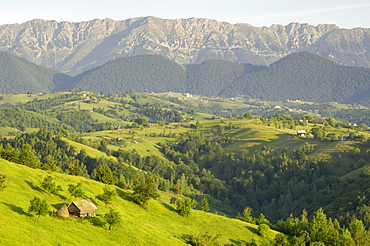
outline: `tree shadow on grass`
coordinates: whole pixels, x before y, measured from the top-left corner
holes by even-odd
[[[24,211],[23,208],[17,206],[12,204],[10,204],[3,202],[3,204],[7,206],[13,211],[21,215],[28,215],[29,217],[29,214]]]
[[[28,181],[25,181],[32,189],[40,192],[46,192],[40,188],[41,187],[35,186],[32,182]]]
[[[171,211],[172,211],[176,212],[175,208],[172,206],[166,203],[162,202],[160,202],[162,206]]]
[[[248,226],[245,227],[251,232],[255,234],[259,233],[257,232],[259,231],[255,228]]]
[[[103,220],[104,219],[99,217],[99,216],[96,216],[92,217],[86,217],[85,219],[89,221],[93,226],[105,228],[106,224],[107,223]]]
[[[244,240],[240,240],[230,239],[229,240],[232,244],[233,245],[239,245],[237,246],[241,245],[239,246],[249,245],[249,242],[248,242]]]
[[[119,197],[128,201],[134,202],[134,200],[131,193],[129,193],[125,192],[120,189],[116,189],[116,193],[117,193]]]

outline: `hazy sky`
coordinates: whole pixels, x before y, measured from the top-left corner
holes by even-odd
[[[129,0],[60,0],[56,1],[46,0],[0,0],[0,24],[22,23],[35,18],[50,20],[79,22],[99,18],[110,18],[116,20],[122,20],[134,17],[153,16],[172,19],[179,18],[200,17],[235,23],[248,23],[254,26],[270,26],[274,24],[281,24],[286,25],[292,22],[308,23],[315,26],[319,24],[335,24],[343,28],[366,27],[370,28],[370,0],[364,0],[180,0]]]

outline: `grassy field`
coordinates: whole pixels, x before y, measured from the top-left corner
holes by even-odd
[[[89,179],[57,173],[50,173],[16,164],[0,159],[0,167],[1,173],[7,176],[6,183],[7,187],[0,192],[0,245],[187,245],[182,238],[182,234],[200,234],[219,235],[218,241],[223,244],[230,243],[237,245],[256,239],[257,244],[261,243],[261,238],[255,234],[258,227],[238,220],[200,211],[194,210],[189,218],[180,217],[172,205],[161,201],[151,201],[147,210],[142,209],[139,205],[133,202],[130,190],[123,190],[114,186],[109,187],[115,189],[118,195],[110,207],[119,212],[122,219],[121,223],[113,228],[113,231],[108,231],[107,226],[103,221],[103,216],[109,210],[104,204],[97,202],[96,195],[101,194],[105,185]],[[36,216],[28,213],[29,201],[36,196],[47,200],[49,212],[55,211],[63,204],[69,204],[73,199],[67,191],[68,184],[75,184],[82,181],[82,186],[85,193],[85,198],[89,198],[96,203],[98,208],[96,217],[84,219],[75,218],[61,219],[49,216],[41,216],[39,223]],[[56,184],[62,186],[63,190],[57,194],[48,194],[40,188],[40,184],[47,175],[52,175]],[[276,232],[270,231],[270,237],[274,236]]]
[[[14,105],[18,104],[19,103],[23,103],[35,100],[42,100],[65,94],[67,94],[70,92],[62,92],[58,93],[53,93],[33,94],[8,94],[2,95],[3,99],[4,100],[0,100],[0,104],[3,104],[8,103]]]

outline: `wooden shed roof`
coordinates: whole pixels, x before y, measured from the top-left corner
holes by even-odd
[[[96,210],[97,208],[91,201],[90,199],[86,199],[84,200],[74,201],[70,204],[73,204],[81,211]]]

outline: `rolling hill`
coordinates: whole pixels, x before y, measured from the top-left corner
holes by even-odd
[[[11,93],[29,93],[54,91],[63,90],[69,90],[70,77],[69,76],[40,66],[5,52],[0,52],[0,94]]]
[[[170,203],[178,192],[199,202],[207,196],[211,211],[243,219],[259,224],[263,221],[279,231],[287,234],[286,240],[292,242],[298,239],[329,243],[327,238],[317,237],[312,233],[317,225],[314,218],[322,207],[331,219],[322,217],[324,227],[332,229],[337,241],[346,233],[359,243],[361,239],[353,232],[345,232],[359,217],[366,233],[368,224],[368,183],[370,178],[368,129],[367,125],[353,126],[327,118],[324,124],[319,125],[307,107],[331,110],[335,107],[348,113],[354,110],[351,105],[320,105],[303,102],[283,102],[282,106],[296,107],[305,106],[307,111],[295,109],[298,115],[285,109],[268,107],[272,114],[268,117],[248,114],[244,117],[239,114],[227,119],[197,112],[191,107],[191,103],[199,104],[199,98],[178,99],[183,94],[177,93],[150,94],[138,93],[107,95],[82,91],[64,92],[38,96],[4,95],[3,106],[16,105],[20,108],[7,108],[3,112],[5,131],[10,131],[7,122],[13,127],[31,116],[44,122],[67,124],[78,131],[59,129],[53,132],[42,127],[34,132],[26,125],[27,132],[19,132],[1,138],[0,155],[3,159],[50,171],[32,169],[0,159],[0,173],[7,175],[5,190],[0,191],[0,211],[0,227],[10,224],[10,231],[17,231],[13,234],[1,233],[0,238],[10,245],[18,239],[32,243],[36,240],[33,235],[25,240],[19,233],[27,234],[31,231],[43,236],[42,244],[55,244],[64,242],[82,244],[93,244],[108,241],[113,245],[117,244],[117,237],[129,244],[146,244],[150,237],[152,245],[161,244],[181,245],[185,243],[184,235],[203,236],[220,234],[220,242],[241,245],[250,242],[255,236],[243,230],[248,229],[252,234],[257,227],[238,221],[231,225],[218,220],[219,216],[194,210],[190,218],[181,218]],[[37,218],[27,212],[28,205],[33,196],[39,196],[47,200],[49,211],[55,210],[64,203],[69,203],[72,199],[66,189],[69,183],[83,182],[86,197],[97,203],[99,210],[97,218],[85,220],[58,220],[52,217],[42,217],[38,223]],[[162,193],[161,201],[152,201],[146,211],[133,202],[131,189],[147,175],[153,177]],[[94,198],[107,186],[114,189],[119,195],[112,205],[124,218],[123,223],[108,233],[102,219],[108,209]],[[234,108],[244,112],[252,109],[253,100],[209,98],[210,108],[221,111],[221,105],[228,109]],[[63,191],[49,195],[40,188],[40,183],[47,175],[52,175],[58,185],[62,186]],[[251,210],[251,221],[239,216],[248,206]],[[304,231],[289,229],[292,221]],[[306,130],[306,136],[297,136],[297,130]],[[51,170],[72,174],[81,176],[68,176]],[[16,220],[23,229],[19,230],[12,219]],[[115,183],[117,187],[96,182]],[[57,236],[56,231],[66,231],[63,235]],[[102,166],[107,179],[102,179]],[[120,124],[123,128],[117,129],[114,124]],[[302,213],[303,208],[307,211],[309,217]],[[16,103],[15,97],[23,101]],[[12,112],[20,116],[12,116]]]
[[[336,102],[345,103],[362,102],[368,98],[367,94],[360,97],[361,93],[368,90],[370,86],[370,69],[355,67],[349,67],[343,66],[308,52],[299,52],[287,56],[268,67],[257,73],[250,74],[246,74],[226,88],[222,95],[226,96],[247,95],[251,98],[257,98],[263,100],[286,100],[288,99],[319,102]],[[370,103],[366,102],[367,106]]]
[[[110,207],[119,212],[122,219],[121,224],[113,228],[112,232],[108,231],[103,221],[103,215],[111,209],[99,202],[95,197],[101,193],[106,185],[80,177],[63,174],[47,172],[30,168],[0,159],[0,166],[1,174],[6,174],[6,188],[0,192],[0,245],[28,245],[32,244],[45,245],[107,245],[187,245],[184,235],[194,235],[201,234],[215,236],[219,236],[218,243],[234,243],[251,242],[252,238],[259,244],[262,239],[256,234],[257,226],[238,220],[199,211],[194,211],[190,217],[186,218],[180,216],[175,210],[173,206],[161,200],[157,201],[151,201],[149,207],[145,210],[131,200],[132,191],[124,190],[114,186],[110,186],[118,195]],[[85,194],[85,198],[89,198],[94,201],[98,208],[96,217],[83,219],[74,218],[60,219],[48,215],[42,216],[38,222],[36,216],[28,213],[29,201],[36,196],[47,200],[49,214],[56,211],[63,204],[69,204],[73,199],[67,191],[68,184],[74,184],[81,181]],[[56,184],[62,186],[63,191],[56,194],[48,194],[40,187],[40,183],[48,175],[52,176]],[[273,237],[277,232],[271,231],[269,235]]]
[[[17,93],[80,90],[118,94],[125,92],[166,92],[171,91],[209,96],[219,96],[230,97],[241,96],[268,101],[287,100],[302,100],[316,102],[360,103],[364,105],[370,105],[368,93],[370,89],[370,68],[354,67],[343,66],[309,52],[298,52],[287,56],[272,64],[268,67],[217,60],[211,60],[196,64],[182,66],[164,57],[155,55],[142,55],[117,59],[73,77],[51,71],[40,67],[3,52],[0,61],[4,68],[1,74],[0,93]]]

